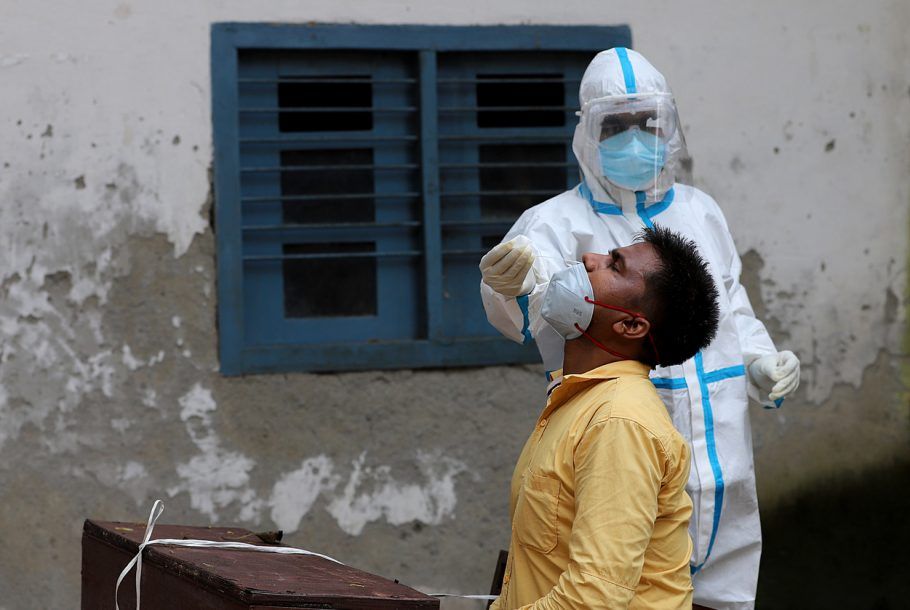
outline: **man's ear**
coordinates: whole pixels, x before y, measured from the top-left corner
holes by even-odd
[[[650,322],[645,318],[636,316],[636,317],[629,316],[617,321],[613,323],[613,331],[621,338],[632,340],[642,339],[647,336],[650,330]]]

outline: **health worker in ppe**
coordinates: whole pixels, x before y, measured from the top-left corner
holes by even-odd
[[[622,47],[600,52],[589,65],[580,84],[580,116],[572,145],[584,178],[577,187],[525,211],[504,238],[481,261],[481,293],[488,320],[506,336],[520,343],[535,339],[553,389],[560,381],[565,336],[541,316],[542,301],[551,277],[587,252],[606,252],[632,243],[639,230],[659,224],[696,242],[719,289],[719,329],[713,343],[679,366],[658,367],[650,376],[678,429],[691,444],[692,464],[687,489],[694,503],[690,531],[693,541],[691,564],[695,604],[717,609],[753,608],[760,560],[761,536],[754,475],[748,405],[749,396],[767,408],[775,408],[798,388],[800,363],[791,351],[778,352],[763,324],[756,318],[740,278],[741,262],[721,209],[709,195],[675,180],[686,150],[672,93],[663,76],[640,54]]]

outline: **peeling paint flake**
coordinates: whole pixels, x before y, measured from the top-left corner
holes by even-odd
[[[351,535],[359,535],[368,523],[382,519],[393,525],[401,525],[416,520],[431,525],[436,525],[453,516],[456,504],[455,481],[457,475],[467,470],[466,465],[460,461],[434,452],[419,452],[417,458],[418,466],[424,479],[423,483],[402,483],[393,478],[388,467],[372,469],[364,467],[365,455],[361,455],[354,463],[351,475],[342,493],[331,502],[327,508],[343,531]],[[361,487],[371,487],[370,491],[359,491]]]
[[[341,479],[333,473],[333,464],[331,459],[324,455],[321,455],[304,460],[299,468],[284,475],[275,483],[269,502],[271,509],[271,518],[280,529],[292,533],[297,530],[303,517],[309,512],[319,495],[325,490],[332,490]]]
[[[186,424],[187,433],[200,452],[188,461],[177,465],[176,470],[182,482],[168,490],[170,497],[182,492],[189,492],[191,506],[214,521],[218,520],[218,511],[230,505],[238,502],[249,507],[259,506],[255,491],[249,488],[250,472],[255,465],[255,461],[239,452],[224,449],[213,427],[212,414],[218,407],[210,390],[197,383],[177,401],[181,408],[180,417]],[[257,510],[248,508],[246,515],[249,519],[258,518]]]

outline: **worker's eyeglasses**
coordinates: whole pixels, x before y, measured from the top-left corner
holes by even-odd
[[[658,119],[656,113],[648,112],[641,113],[605,116],[601,125],[600,139],[601,141],[635,127],[639,128],[641,131],[661,137],[666,137],[665,128]]]

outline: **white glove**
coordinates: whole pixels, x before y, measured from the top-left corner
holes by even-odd
[[[774,355],[770,355],[758,358],[751,363],[748,368],[751,378],[756,385],[769,392],[768,396],[769,400],[774,401],[790,395],[798,388],[800,373],[800,363],[797,357],[790,351],[783,351]]]
[[[532,291],[535,285],[535,274],[531,271],[536,256],[534,248],[529,239],[522,234],[509,241],[499,244],[490,250],[480,261],[480,268],[484,283],[497,292],[508,297],[515,297],[528,294]]]

